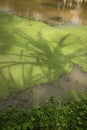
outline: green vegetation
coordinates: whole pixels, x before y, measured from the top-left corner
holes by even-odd
[[[14,108],[8,107],[8,109],[4,110],[0,110],[0,130],[65,130],[86,130],[87,128],[87,93],[83,94],[76,94],[75,92],[65,101],[61,101],[56,97],[50,97],[46,102],[41,105],[35,105],[32,109],[28,110],[26,108],[26,110]]]
[[[37,22],[15,16],[16,15],[10,15],[0,11],[0,97],[6,97],[10,94],[16,91],[23,89],[27,89],[33,86],[43,82],[50,82],[59,78],[60,75],[71,72],[74,64],[77,64],[83,68],[83,70],[87,72],[87,26],[66,26],[58,28],[51,27],[41,22]],[[7,109],[4,110],[0,109],[0,130],[65,130],[87,130],[87,93],[78,93],[73,92],[66,100],[62,101],[55,97],[50,97],[48,100],[41,104],[38,103],[30,109],[24,109],[20,107],[21,109],[14,107],[10,105]],[[13,94],[15,99],[15,94]],[[26,100],[25,103],[26,105]]]
[[[59,76],[64,73],[68,73],[72,70],[73,64],[77,64],[82,67],[83,67],[84,71],[87,71],[87,26],[75,26],[55,28],[49,26],[43,23],[39,22],[37,22],[11,15],[1,12],[0,13],[0,95],[1,97],[5,97],[9,95],[11,93],[20,89],[25,89],[42,82],[50,82],[54,80],[58,79]]]

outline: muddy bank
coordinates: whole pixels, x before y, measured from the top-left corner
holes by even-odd
[[[80,66],[74,65],[72,72],[69,74],[64,74],[64,75],[60,77],[60,79],[49,84],[43,84],[38,86],[33,89],[33,93],[36,99],[40,101],[42,101],[44,99],[48,98],[49,96],[53,96],[55,95],[59,97],[59,98],[63,98],[70,92],[74,90],[75,91],[79,92],[83,91],[87,91],[87,73],[82,70],[82,68],[78,67]]]
[[[72,91],[81,92],[87,91],[87,73],[82,70],[83,69],[76,65],[74,65],[72,72],[69,74],[65,74],[60,77],[60,79],[55,81],[51,83],[46,83],[42,84],[44,83],[37,85],[39,86],[34,86],[32,89],[21,91],[11,95],[6,99],[0,99],[0,104],[1,108],[5,108],[9,106],[13,106],[27,108],[31,108],[33,105],[34,104],[38,102],[41,103],[46,99],[49,97],[53,96],[57,96],[62,99],[66,97],[68,94],[68,93]]]

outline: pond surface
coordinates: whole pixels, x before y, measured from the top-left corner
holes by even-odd
[[[19,16],[25,16],[30,19],[35,20],[40,20],[47,23],[51,25],[62,25],[66,24],[70,25],[75,24],[80,24],[87,25],[87,2],[85,3],[79,4],[75,3],[71,5],[72,4],[68,4],[65,8],[64,3],[58,0],[43,0],[45,1],[41,0],[0,0],[0,9],[1,11],[5,11],[10,13],[15,14]]]
[[[0,21],[0,32],[1,30],[0,37],[0,56],[1,68],[3,68],[3,66],[6,62],[7,60],[7,64],[8,68],[4,69],[1,74],[3,77],[7,76],[6,78],[13,80],[12,82],[16,81],[18,79],[20,83],[23,79],[23,83],[24,81],[27,73],[24,72],[25,68],[26,68],[30,67],[28,71],[30,75],[29,74],[28,82],[33,83],[37,83],[37,80],[41,78],[37,77],[37,79],[31,78],[34,77],[40,73],[40,74],[44,73],[42,69],[40,66],[36,67],[35,65],[31,66],[31,64],[26,67],[22,66],[12,66],[12,69],[10,65],[15,65],[9,63],[17,63],[17,61],[21,63],[22,60],[26,63],[25,61],[31,60],[32,62],[32,59],[27,59],[31,57],[26,58],[21,55],[26,54],[30,54],[27,52],[29,51],[25,52],[27,50],[26,45],[27,38],[31,38],[27,40],[33,40],[37,36],[38,38],[38,42],[37,39],[36,39],[37,43],[42,42],[40,43],[44,43],[44,38],[45,40],[45,46],[43,47],[42,45],[42,52],[44,52],[45,52],[48,63],[43,59],[39,59],[49,68],[42,68],[48,73],[45,72],[45,76],[47,74],[48,77],[49,73],[51,78],[51,71],[49,71],[49,69],[51,63],[53,64],[52,69],[52,74],[56,75],[58,72],[58,74],[62,72],[61,71],[65,72],[70,70],[67,70],[67,63],[65,62],[68,61],[70,65],[71,61],[68,57],[74,55],[75,57],[74,53],[76,53],[79,60],[76,63],[73,58],[73,64],[78,63],[78,64],[82,63],[83,64],[87,58],[86,56],[80,59],[79,59],[78,54],[78,53],[83,56],[83,51],[85,56],[85,50],[87,53],[87,44],[86,46],[87,40],[87,31],[86,26],[79,26],[76,30],[76,26],[72,27],[73,26],[70,26],[70,29],[65,28],[63,33],[63,29],[57,28],[60,30],[54,30],[45,24],[37,22],[32,22],[31,20],[29,24],[28,25],[29,20],[23,21],[22,20],[21,18],[17,19],[13,19],[14,16],[12,16],[11,15],[11,20],[15,22],[10,23],[10,18],[8,17],[7,16],[7,21],[3,22],[4,18],[2,16],[2,21]],[[0,0],[0,10],[3,11],[20,16],[21,16],[37,21],[42,21],[50,25],[54,25],[56,26],[63,25],[74,25],[78,24],[87,25],[87,3],[77,4],[75,3],[71,6],[67,5],[66,8],[63,3],[64,2],[59,2],[59,4],[57,0],[37,0],[37,2],[34,0]],[[62,96],[67,94],[68,92],[73,90],[78,91],[87,91],[87,73],[83,72],[83,70],[77,66],[74,66],[72,71],[70,74],[64,75],[57,81],[52,82],[54,83],[46,84],[41,84],[36,87],[32,89],[33,93],[34,96],[38,98],[38,100],[43,100],[43,98],[47,98],[49,96],[53,95],[57,95]],[[49,54],[43,50],[46,49],[47,46],[49,49],[49,44],[51,48],[52,49],[53,49],[55,53],[49,51]],[[55,51],[55,46],[53,46],[53,44],[57,44],[59,43],[57,42],[62,43],[63,47],[62,46],[57,46],[57,48]],[[28,46],[29,50],[30,51],[34,53],[34,49],[30,48],[31,46]],[[49,55],[52,54],[54,60],[50,59]],[[22,49],[19,45],[21,43],[23,45],[24,45]],[[25,38],[25,36],[26,32],[30,34],[26,36]],[[4,94],[4,91],[3,86],[1,89]],[[41,36],[37,35],[41,31]],[[67,32],[71,34],[70,36],[65,34],[67,34]],[[36,57],[40,53],[35,53]],[[7,88],[6,91],[8,90],[8,94],[10,89]],[[40,44],[39,46],[36,46],[39,50]],[[59,56],[55,58],[55,54]],[[44,81],[42,78],[40,82]],[[76,31],[76,35],[72,35],[75,33]],[[3,55],[7,53],[9,55]],[[56,58],[60,60],[58,62]],[[59,65],[59,68],[55,66]],[[35,75],[32,75],[34,71]],[[16,41],[18,44],[15,45]],[[85,67],[87,64],[84,63]],[[59,41],[56,40],[59,39],[61,40]],[[32,37],[31,34],[31,30],[32,32]],[[69,42],[67,45],[67,41]],[[29,44],[31,45],[31,41]],[[34,48],[35,46],[36,45],[33,45]],[[29,93],[30,95],[30,91],[29,89]],[[77,54],[76,52],[77,49]],[[36,58],[35,61],[37,60]],[[6,74],[3,73],[5,72]],[[13,104],[13,99],[12,102]],[[42,54],[43,57],[43,53]]]

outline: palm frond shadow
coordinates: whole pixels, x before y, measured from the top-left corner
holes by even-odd
[[[51,82],[52,80],[56,80],[59,76],[61,74],[65,72],[65,67],[68,63],[70,66],[74,63],[72,63],[72,59],[76,57],[85,55],[84,50],[85,49],[79,49],[75,52],[68,55],[65,55],[62,50],[62,48],[70,46],[72,44],[74,44],[74,41],[69,43],[65,43],[65,39],[66,40],[72,35],[67,35],[61,38],[60,41],[53,46],[52,45],[47,39],[43,38],[41,34],[39,32],[38,37],[38,39],[34,39],[25,33],[21,32],[19,32],[16,34],[25,39],[26,39],[26,42],[24,43],[20,46],[20,43],[16,44],[16,45],[21,47],[22,46],[23,49],[18,53],[6,53],[3,55],[9,55],[13,57],[15,56],[17,57],[17,61],[10,61],[12,60],[0,62],[0,71],[1,71],[6,68],[7,68],[9,77],[10,77],[10,81],[14,84],[15,84],[14,76],[12,75],[11,71],[10,67],[11,68],[14,66],[19,66],[21,67],[22,77],[23,86],[27,87],[32,86],[41,82],[47,81],[45,82]],[[40,70],[40,73],[35,73],[35,72],[37,68]],[[17,69],[16,71],[18,71]],[[4,80],[6,80],[5,78]],[[1,74],[2,76],[2,73]]]

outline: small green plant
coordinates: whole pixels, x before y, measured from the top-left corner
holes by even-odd
[[[12,108],[5,110],[0,110],[0,130],[36,130],[72,130],[86,130],[87,128],[87,98],[86,93],[84,94],[77,94],[79,100],[76,99],[72,93],[73,96],[68,98],[67,101],[61,101],[56,97],[51,97],[41,105],[37,105],[37,103],[32,109],[28,110],[13,108]]]

